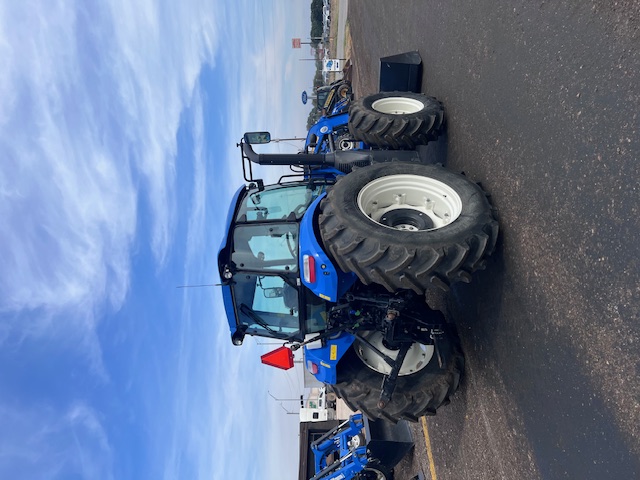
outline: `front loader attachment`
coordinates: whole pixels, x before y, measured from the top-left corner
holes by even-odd
[[[369,433],[367,440],[367,445],[373,457],[377,459],[383,464],[391,468],[395,467],[409,451],[413,448],[414,444],[411,432],[406,421],[400,421],[394,424],[390,422],[381,420],[371,421],[365,418],[365,423],[368,424],[367,429]]]
[[[326,433],[312,443],[311,448],[314,457],[315,475],[309,480],[326,480],[339,478],[345,480],[357,478],[359,474],[373,468],[390,472],[414,445],[411,433],[406,422],[401,421],[396,424],[380,420],[374,422],[369,420],[361,414],[354,414],[346,421]]]
[[[379,87],[379,92],[408,91],[416,93],[421,93],[422,67],[422,60],[417,50],[396,55],[380,58],[380,64]]]

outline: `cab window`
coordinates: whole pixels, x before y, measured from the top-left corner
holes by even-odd
[[[234,231],[232,260],[238,270],[249,270],[291,272],[296,272],[298,268],[298,225],[294,223],[281,224],[271,223],[270,224],[238,225]]]
[[[323,190],[321,186],[310,187],[307,183],[298,185],[275,185],[267,187],[263,191],[253,190],[248,193],[238,213],[237,220],[241,222],[248,222],[285,219],[289,220],[293,217],[296,221],[301,218],[309,205],[319,194]]]

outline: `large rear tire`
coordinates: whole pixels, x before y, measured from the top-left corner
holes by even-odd
[[[392,162],[363,167],[339,178],[321,204],[320,230],[323,243],[339,267],[346,272],[354,272],[364,284],[381,284],[390,292],[408,288],[423,295],[429,286],[437,286],[445,290],[456,281],[470,281],[472,272],[484,266],[486,257],[494,251],[498,230],[498,225],[487,197],[480,187],[463,176],[447,170],[440,166],[401,162]]]
[[[449,398],[457,389],[464,370],[464,360],[458,335],[453,325],[447,325],[439,344],[440,355],[444,362],[443,368],[440,367],[437,355],[433,355],[427,365],[415,373],[399,376],[391,399],[384,409],[379,408],[378,402],[380,397],[383,375],[366,365],[357,353],[357,344],[347,352],[338,365],[338,382],[333,387],[334,392],[354,411],[359,410],[372,420],[383,419],[395,422],[402,420],[417,422],[420,417],[426,415],[434,415],[439,407],[450,402]]]
[[[348,128],[353,136],[371,146],[396,149],[414,149],[418,145],[423,145],[437,138],[443,129],[445,120],[443,104],[436,99],[425,95],[408,92],[383,92],[362,98],[352,103],[349,112]]]

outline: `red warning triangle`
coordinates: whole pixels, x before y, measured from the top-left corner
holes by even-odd
[[[277,349],[267,353],[261,356],[261,362],[264,364],[285,370],[287,370],[293,367],[294,363],[293,358],[294,360],[293,352],[291,349],[285,346],[282,346]]]

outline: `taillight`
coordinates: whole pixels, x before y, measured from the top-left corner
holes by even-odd
[[[308,361],[307,364],[307,370],[313,374],[317,374],[319,369],[317,364],[314,363],[310,361]]]
[[[303,277],[306,283],[315,283],[316,279],[316,273],[315,260],[312,256],[308,255],[303,255]]]

